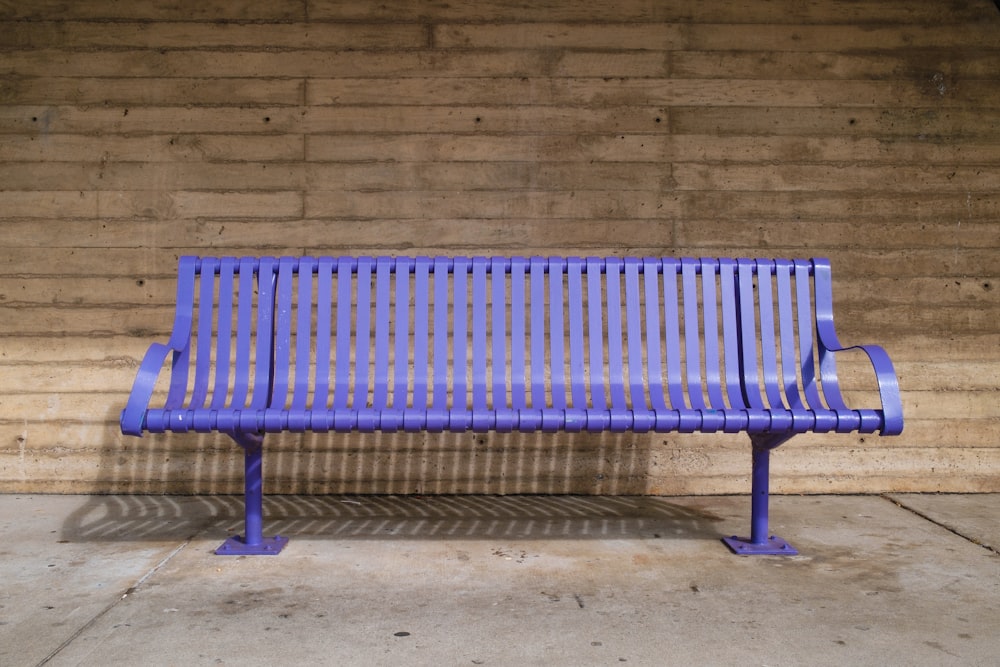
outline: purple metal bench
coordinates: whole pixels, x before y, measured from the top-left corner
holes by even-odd
[[[176,318],[168,344],[153,344],[144,357],[121,420],[122,433],[222,432],[245,448],[245,535],[228,539],[218,554],[275,554],[288,539],[262,535],[262,441],[265,433],[319,431],[746,432],[753,444],[751,536],[724,540],[737,554],[795,554],[790,544],[768,532],[769,451],[801,432],[901,433],[903,420],[897,380],[889,357],[880,346],[842,347],[834,331],[830,266],[826,260],[623,258],[346,257],[180,258]],[[872,362],[882,407],[850,408],[841,396],[834,356],[845,349],[862,350]],[[171,371],[159,394],[156,381],[169,357]]]

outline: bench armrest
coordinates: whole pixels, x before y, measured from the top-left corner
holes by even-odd
[[[159,343],[153,343],[144,356],[132,388],[129,398],[120,418],[121,429],[123,434],[141,436],[144,425],[144,418],[160,371],[167,357],[171,352],[179,353],[180,351]]]
[[[899,435],[903,429],[903,420],[902,407],[898,380],[892,363],[887,353],[882,347],[875,345],[858,345],[846,347],[831,347],[824,342],[821,335],[821,340],[829,352],[834,353],[852,350],[861,350],[868,356],[874,368],[884,416],[884,424],[880,432],[883,435]]]
[[[184,365],[187,360],[181,358],[188,349],[192,329],[195,282],[199,267],[197,258],[192,256],[182,256],[179,261],[175,320],[168,344],[154,343],[148,348],[142,361],[125,408],[120,417],[121,430],[124,434],[141,436],[146,412],[160,372],[168,355],[173,352],[173,366],[179,361]],[[172,377],[168,404],[176,401],[185,389],[187,378],[186,373]],[[176,397],[173,402],[170,397]]]
[[[153,343],[146,352],[132,386],[132,392],[129,396],[121,417],[122,434],[130,435],[142,435],[143,423],[156,382],[168,354],[178,351],[160,343]]]
[[[843,346],[839,341],[834,327],[832,308],[832,283],[829,263],[825,260],[814,260],[814,273],[816,293],[816,315],[817,333],[821,346],[828,352],[833,354],[851,350],[861,350],[867,355],[874,368],[883,410],[883,425],[880,431],[882,435],[898,435],[903,430],[903,414],[898,379],[891,361],[887,353],[882,347],[875,345],[867,345]]]

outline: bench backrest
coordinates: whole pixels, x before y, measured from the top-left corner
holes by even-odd
[[[333,410],[346,421],[332,426],[365,429],[364,419],[380,413],[380,429],[404,428],[409,414],[424,414],[423,429],[449,424],[449,412],[489,413],[497,430],[546,428],[546,414],[577,415],[561,428],[605,430],[633,412],[691,410],[704,414],[729,410],[846,411],[825,341],[834,341],[829,264],[824,260],[747,260],[651,258],[369,258],[183,258],[180,263],[176,320],[171,345],[177,351],[166,408],[235,408],[284,410],[300,420],[306,410]]]

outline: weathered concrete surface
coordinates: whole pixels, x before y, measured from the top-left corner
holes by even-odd
[[[241,518],[234,498],[0,496],[3,557],[0,561],[0,665],[207,665],[216,664],[449,665],[897,664],[920,665],[994,665],[1000,657],[1000,555],[885,498],[869,496],[775,497],[772,504],[772,528],[801,550],[800,557],[741,558],[728,553],[718,537],[746,531],[748,499],[741,497],[280,497],[267,501],[268,528],[292,536],[291,545],[279,557],[219,558],[210,553]],[[926,495],[926,514],[951,512],[963,499]],[[1000,495],[965,497],[987,515],[1000,516]]]
[[[931,494],[891,494],[887,496],[902,506],[946,527],[967,538],[992,550],[1000,552],[1000,494],[941,495]]]
[[[38,664],[101,614],[181,545],[183,538],[166,525],[159,525],[163,533],[136,540],[116,531],[109,523],[98,540],[83,539],[70,528],[86,498],[76,496],[10,496],[0,496],[0,660],[2,666]],[[102,509],[110,520],[125,507],[138,505],[113,497],[101,498]],[[179,499],[159,499],[159,502],[175,502]]]

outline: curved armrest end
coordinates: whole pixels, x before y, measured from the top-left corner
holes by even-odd
[[[160,371],[168,355],[173,350],[169,347],[159,343],[154,343],[148,349],[142,361],[125,408],[122,412],[120,419],[122,434],[141,436],[143,430],[146,412]]]
[[[858,349],[864,351],[869,358],[874,368],[882,404],[883,414],[883,425],[880,431],[881,435],[899,435],[903,429],[903,413],[898,379],[892,363],[887,353],[882,347],[875,345],[859,345],[845,349]]]

